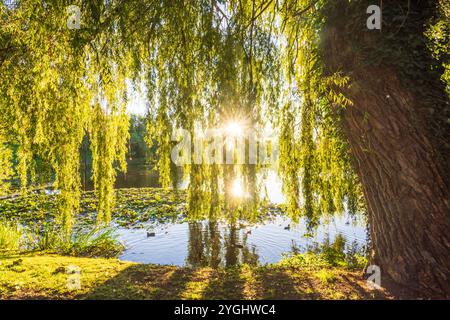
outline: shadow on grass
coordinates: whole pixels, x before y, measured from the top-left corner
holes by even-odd
[[[225,300],[290,299],[294,300],[337,299],[385,299],[383,293],[369,290],[363,286],[361,282],[352,275],[337,276],[328,283],[324,283],[319,280],[311,273],[282,268],[270,267],[245,268],[239,267],[213,269],[209,268],[178,268],[174,266],[140,265],[133,265],[96,287],[87,294],[79,297],[85,299],[154,299],[158,300],[175,299],[208,299]]]
[[[114,277],[106,281],[81,298],[88,299],[177,299],[181,299],[184,291],[193,274],[193,270],[186,268],[178,268],[170,266],[144,265],[134,265],[124,270]]]
[[[382,299],[386,299],[387,295],[387,294],[388,293],[383,290],[370,290],[367,285],[367,287],[362,286],[361,284],[362,282],[350,276],[342,275],[343,280],[347,283],[352,290],[362,299],[375,299],[379,300]]]
[[[85,299],[153,299],[157,300],[180,299],[244,299],[242,292],[244,281],[240,275],[239,268],[216,269],[206,268],[180,268],[169,266],[139,265],[134,265],[124,270],[114,277],[106,281],[85,295],[78,297]]]
[[[252,270],[250,274],[239,267],[225,268],[221,269],[201,268],[197,269],[147,265],[136,265],[126,269],[116,276],[97,287],[81,298],[90,299],[205,299],[230,300],[261,299],[318,299],[323,298],[319,292],[315,292],[315,285],[306,277],[300,281],[281,268],[269,268],[263,267]]]
[[[246,298],[243,293],[244,289],[245,281],[241,274],[241,269],[238,267],[229,267],[231,268],[219,269],[213,270],[208,285],[203,292],[202,298],[205,299],[231,300],[232,299],[237,300],[241,300]]]
[[[104,259],[88,259],[44,254],[22,255],[4,254],[0,259],[0,297],[11,299],[71,299],[75,298],[82,299],[216,299],[220,300],[233,299],[374,299],[392,298],[377,290],[370,290],[360,272],[338,268],[315,268],[287,267],[275,265],[255,266],[245,265],[214,269],[207,267],[194,268],[144,264],[134,264]],[[78,265],[81,270],[81,289],[74,291],[67,288],[67,268],[71,265]]]
[[[314,285],[310,282],[308,278],[302,279],[301,281],[291,276],[287,270],[282,268],[268,268],[264,267],[259,269],[255,276],[255,277],[260,284],[259,289],[260,289],[259,298],[264,299],[287,299],[291,300],[306,299],[320,299],[321,295],[314,291]]]

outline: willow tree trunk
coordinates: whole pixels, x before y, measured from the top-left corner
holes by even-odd
[[[367,203],[372,244],[372,263],[381,267],[381,285],[401,290],[398,294],[414,297],[450,298],[450,187],[448,155],[449,145],[449,101],[445,91],[445,86],[439,78],[442,71],[431,58],[425,46],[424,27],[436,13],[436,1],[412,1],[400,11],[399,4],[394,1],[384,1],[382,30],[367,30],[366,25],[366,9],[370,3],[366,1],[355,1],[350,5],[345,1],[335,1],[336,7],[328,7],[328,20],[323,37],[323,51],[328,75],[340,70],[351,77],[350,87],[339,89],[355,104],[342,109],[336,108],[344,133],[348,139]],[[402,12],[409,14],[402,19],[396,19]],[[429,70],[434,63],[434,71]]]

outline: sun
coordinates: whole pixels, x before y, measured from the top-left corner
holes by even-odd
[[[243,129],[240,123],[235,121],[231,122],[229,122],[225,127],[225,131],[228,136],[238,137],[243,135]]]

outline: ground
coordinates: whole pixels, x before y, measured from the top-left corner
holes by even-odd
[[[110,259],[69,257],[42,253],[16,254],[4,254],[0,256],[0,299],[387,299],[392,298],[383,291],[371,289],[364,280],[362,271],[339,267],[320,267],[312,265],[305,266],[284,263],[254,267],[243,265],[238,267],[217,269],[207,268],[193,268],[133,263]],[[80,268],[80,289],[69,290],[68,281],[77,275],[71,275],[67,272],[72,265]]]

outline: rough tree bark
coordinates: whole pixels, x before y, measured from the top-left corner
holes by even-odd
[[[367,203],[372,245],[372,263],[381,267],[382,286],[394,288],[401,296],[418,297],[450,298],[450,186],[448,157],[449,129],[448,120],[449,100],[438,72],[431,72],[429,67],[433,62],[425,47],[424,26],[435,13],[436,1],[410,1],[405,21],[392,19],[398,12],[398,4],[393,1],[384,1],[382,31],[371,31],[365,28],[367,1],[358,1],[353,5],[338,0],[337,7],[329,8],[327,25],[323,37],[323,50],[327,74],[340,71],[351,77],[351,87],[340,89],[355,105],[339,110],[343,131],[348,140]],[[377,53],[383,55],[381,61],[375,62]],[[412,72],[407,71],[411,66],[417,69]]]

